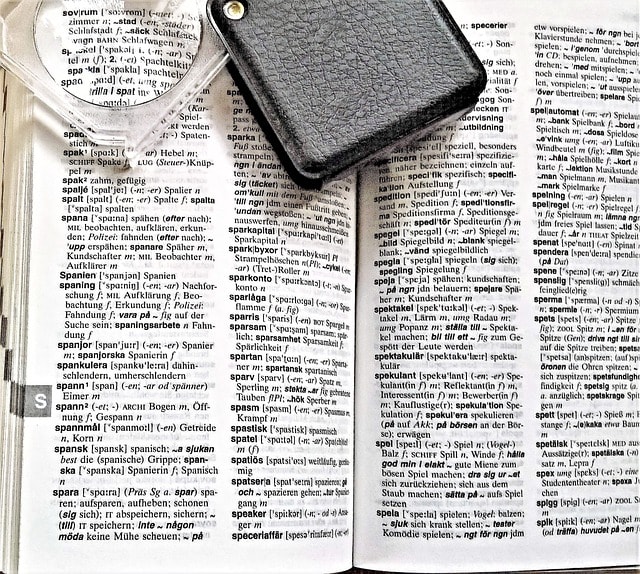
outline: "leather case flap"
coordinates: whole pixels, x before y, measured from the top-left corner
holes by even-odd
[[[209,0],[208,16],[221,36],[251,97],[277,139],[277,144],[300,175],[313,180],[331,177],[365,161],[377,153],[466,110],[475,103],[486,82],[485,70],[444,6],[436,0],[242,0],[245,16],[235,21],[224,15],[225,0]]]

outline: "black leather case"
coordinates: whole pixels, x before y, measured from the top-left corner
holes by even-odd
[[[311,182],[329,179],[365,162],[383,151],[423,134],[471,109],[487,81],[483,67],[443,4],[437,0],[242,0],[246,11],[240,20],[230,20],[224,14],[223,7],[228,0],[208,0],[208,16],[225,43],[242,82],[276,140],[276,145],[300,180]]]

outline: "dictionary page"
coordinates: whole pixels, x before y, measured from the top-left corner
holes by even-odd
[[[33,175],[26,354],[23,358],[25,399],[20,528],[19,572],[304,572],[344,570],[351,566],[352,536],[354,284],[355,224],[353,182],[345,179],[313,192],[302,191],[285,174],[230,77],[225,72],[174,121],[159,144],[129,167],[120,150],[97,146],[38,106],[34,124]]]
[[[488,69],[488,86],[475,111],[462,120],[364,170],[360,204],[357,390],[356,525],[355,565],[365,568],[407,572],[506,571],[638,564],[639,516],[639,295],[638,100],[638,3],[634,0],[618,2],[478,2],[453,0],[446,2]]]

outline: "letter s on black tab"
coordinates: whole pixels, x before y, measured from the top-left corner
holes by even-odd
[[[486,74],[479,60],[442,3],[437,0],[232,0],[209,0],[207,14],[223,41],[259,118],[283,157],[284,162],[299,180],[309,183],[330,179],[364,163],[382,152],[426,133],[464,114],[474,106],[486,83]]]

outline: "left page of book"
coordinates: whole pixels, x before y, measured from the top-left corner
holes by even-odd
[[[119,151],[96,145],[37,105],[34,122],[32,212],[29,266],[27,345],[23,363],[25,392],[19,572],[297,572],[346,570],[351,565],[354,258],[355,226],[353,182],[343,181],[309,193],[297,187],[286,176],[226,71],[180,115],[159,143],[130,168]]]

